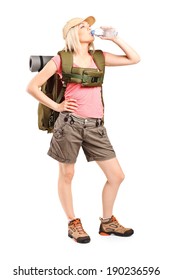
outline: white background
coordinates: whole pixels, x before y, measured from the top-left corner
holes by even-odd
[[[96,268],[104,271],[97,276],[71,277],[75,279],[125,279],[125,276],[108,276],[105,269],[109,266],[160,266],[161,276],[140,276],[139,279],[170,279],[171,271],[171,260],[169,254],[172,250],[172,198],[171,191],[173,186],[172,173],[173,142],[172,129],[172,96],[173,91],[172,80],[172,25],[171,1],[148,1],[127,0],[117,1],[68,1],[35,1],[7,1],[1,7],[0,30],[1,46],[1,105],[0,114],[1,128],[0,132],[1,188],[0,202],[1,212],[1,279],[26,279],[26,276],[13,276],[13,269],[18,267],[27,268],[33,267],[44,268],[65,268],[69,265],[74,268]],[[37,101],[25,92],[29,80],[36,74],[29,71],[29,55],[55,55],[57,51],[64,47],[61,31],[66,21],[74,17],[86,17],[93,14],[97,20],[95,27],[102,25],[111,25],[117,28],[120,36],[134,48],[141,55],[141,62],[136,65],[107,69],[104,83],[105,121],[108,133],[126,177],[119,191],[115,206],[114,213],[122,224],[134,228],[135,234],[130,238],[125,239],[112,236],[108,238],[99,236],[99,218],[102,214],[101,193],[105,178],[95,163],[87,163],[81,151],[76,166],[76,172],[73,184],[74,202],[76,215],[82,219],[84,227],[91,237],[91,243],[85,245],[77,244],[67,237],[67,223],[65,215],[61,208],[57,193],[58,163],[47,156],[51,136],[37,129]],[[96,48],[115,53],[121,53],[120,49],[111,42],[102,41],[97,38],[95,42]],[[53,279],[57,276],[40,276],[40,279]],[[132,279],[138,276],[126,276],[126,278]]]

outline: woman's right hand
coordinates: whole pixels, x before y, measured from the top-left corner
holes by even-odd
[[[67,99],[69,100],[65,100],[61,103],[56,105],[58,105],[57,107],[57,111],[60,112],[67,111],[71,112],[75,112],[75,110],[76,110],[78,106],[75,99]]]

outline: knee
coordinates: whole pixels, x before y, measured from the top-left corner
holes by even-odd
[[[118,174],[114,173],[112,177],[111,175],[111,179],[110,177],[108,180],[111,185],[114,185],[116,182],[116,185],[120,185],[123,181],[125,178],[125,176],[123,172],[119,172]]]
[[[74,175],[74,169],[72,168],[66,168],[62,170],[61,168],[59,174],[59,179],[62,180],[66,183],[71,183],[72,180]]]
[[[124,180],[125,178],[125,174],[122,172],[121,172],[118,177],[118,179],[120,183],[121,184]]]

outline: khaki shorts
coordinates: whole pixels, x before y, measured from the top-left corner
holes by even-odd
[[[59,116],[55,123],[53,135],[51,141],[49,150],[48,155],[60,162],[65,163],[75,163],[79,152],[81,146],[86,156],[87,161],[98,161],[107,160],[116,157],[115,153],[107,135],[106,129],[103,125],[101,119],[89,118],[80,118],[66,112],[64,112],[59,114]]]

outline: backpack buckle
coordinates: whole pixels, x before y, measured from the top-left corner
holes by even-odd
[[[103,120],[101,119],[97,119],[96,122],[96,127],[104,125],[103,124]]]
[[[52,127],[54,125],[55,119],[53,113],[52,113],[49,119],[49,127]]]
[[[91,83],[97,83],[98,82],[98,78],[100,77],[92,77],[91,79]]]

